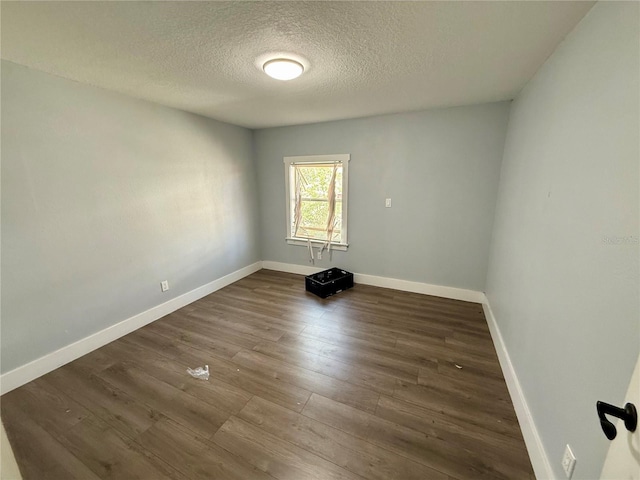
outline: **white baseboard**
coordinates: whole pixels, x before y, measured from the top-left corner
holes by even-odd
[[[482,292],[470,290],[411,281],[378,276],[363,274],[354,274],[354,281],[358,283],[410,292],[435,296],[470,302],[482,303],[484,296]]]
[[[4,394],[113,341],[189,304],[247,276],[261,269],[263,262],[256,262],[186,293],[111,326],[8,372],[0,376],[0,395]]]
[[[485,297],[483,308],[487,322],[503,373],[520,426],[537,480],[556,480],[545,449],[536,427],[525,397],[499,328],[487,298]]]
[[[309,275],[323,270],[326,268],[320,267],[309,266],[292,264],[270,261],[263,261],[261,266],[265,269],[279,271],[289,273],[304,275]]]
[[[459,300],[479,303],[483,303],[485,299],[484,293],[476,291],[404,280],[358,273],[354,273],[354,282],[362,284],[404,291],[442,297]],[[267,261],[263,261],[263,268],[273,270],[296,274],[309,275],[323,270],[326,268]]]

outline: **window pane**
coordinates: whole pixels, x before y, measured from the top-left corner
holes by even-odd
[[[329,198],[331,178],[335,167],[336,173],[334,192],[335,208],[331,241],[341,242],[342,214],[342,165],[328,164],[317,164],[313,165],[292,165],[292,169],[295,173],[291,179],[294,183],[294,187],[299,196],[299,220],[296,231],[292,232],[294,237],[307,238],[326,241],[328,236],[327,229],[329,218]],[[295,215],[292,213],[292,225],[295,230]]]
[[[329,185],[334,167],[333,165],[311,166],[303,166],[299,165],[295,167],[299,174],[295,180],[300,182],[298,186],[302,198],[322,199],[327,200],[328,198]],[[342,166],[338,166],[336,177],[336,194],[342,196]]]
[[[326,238],[326,228],[328,217],[328,202],[312,201],[301,201],[301,218],[298,230],[298,236],[301,236],[325,240]]]

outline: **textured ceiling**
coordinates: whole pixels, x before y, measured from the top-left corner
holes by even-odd
[[[298,124],[438,107],[512,99],[559,43],[592,6],[592,2],[176,2],[1,2],[1,22],[2,58],[46,72],[251,128]],[[263,75],[259,62],[281,51],[304,57],[307,70],[301,78],[282,83]]]

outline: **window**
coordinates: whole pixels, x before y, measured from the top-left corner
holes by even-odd
[[[287,225],[286,239],[289,244],[300,245],[319,244],[335,250],[346,250],[348,246],[347,239],[347,195],[349,154],[325,155],[284,157],[285,168]]]

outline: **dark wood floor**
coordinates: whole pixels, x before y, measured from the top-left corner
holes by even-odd
[[[1,397],[2,417],[24,479],[163,479],[355,479],[398,480],[533,479],[533,472],[480,305],[360,285],[324,301],[305,292],[302,277],[262,270]],[[211,376],[207,382],[189,377],[185,369],[208,364]]]

